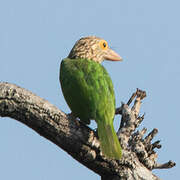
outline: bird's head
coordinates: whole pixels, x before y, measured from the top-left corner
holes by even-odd
[[[89,37],[84,37],[77,41],[68,56],[68,58],[73,59],[81,58],[86,59],[90,59],[100,63],[104,60],[119,61],[123,60],[122,59],[117,53],[110,48],[109,47],[107,42],[103,39],[93,36],[87,36]]]

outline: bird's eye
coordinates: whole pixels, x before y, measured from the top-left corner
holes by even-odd
[[[100,46],[102,50],[106,50],[108,47],[108,45],[106,41],[105,40],[101,40],[100,42]]]

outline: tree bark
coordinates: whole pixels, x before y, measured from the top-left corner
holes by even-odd
[[[144,180],[159,180],[159,178],[153,174],[151,170],[157,168],[170,168],[176,165],[174,162],[170,161],[164,164],[160,164],[156,163],[157,155],[154,149],[161,147],[158,140],[151,145],[151,141],[158,131],[156,128],[144,138],[143,137],[147,130],[145,128],[140,131],[135,131],[144,118],[145,116],[139,117],[139,112],[141,104],[141,100],[146,96],[145,91],[137,90],[130,99],[127,104],[122,104],[122,106],[116,110],[116,114],[120,114],[122,117],[121,124],[117,134],[123,149],[123,156],[121,160],[116,160],[108,159],[102,155],[96,133],[91,129],[77,120],[70,114],[66,114],[50,103],[27,90],[24,89],[13,84],[1,82],[0,85],[0,117],[10,117],[26,125],[61,148],[78,161],[85,166],[101,176],[101,180],[129,180],[133,179]],[[135,97],[133,108],[128,107]]]

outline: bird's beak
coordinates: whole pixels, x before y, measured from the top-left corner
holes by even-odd
[[[105,57],[104,55],[104,59],[112,61],[122,61],[123,60],[122,57],[119,56],[116,52],[109,48],[107,51]]]

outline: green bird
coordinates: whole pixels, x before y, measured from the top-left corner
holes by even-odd
[[[98,135],[100,142],[100,147],[102,152],[106,157],[116,159],[120,159],[122,155],[122,150],[118,138],[114,129],[113,122],[115,114],[115,98],[113,85],[110,77],[106,70],[100,63],[104,60],[119,61],[123,59],[116,53],[108,47],[108,43],[103,39],[93,36],[84,37],[77,41],[71,51],[67,58],[63,59],[61,63],[60,70],[60,82],[62,90],[64,97],[74,116],[79,118],[82,122],[86,124],[90,124],[90,120],[95,120],[97,124],[98,130]]]

